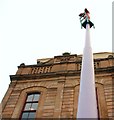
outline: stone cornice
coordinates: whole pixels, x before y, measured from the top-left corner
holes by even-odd
[[[68,62],[70,61],[65,61],[58,63],[48,63],[44,64],[46,63],[42,63],[31,65],[21,65],[17,67],[19,68],[32,67],[42,67],[55,65],[62,64],[71,64],[72,63],[79,64],[83,61],[81,61],[77,60],[79,61]],[[114,58],[100,58],[98,59],[94,59],[94,62],[98,62],[108,60],[114,60]]]
[[[70,71],[65,71],[51,72],[47,73],[35,74],[31,74],[17,75],[10,75],[10,79],[11,81],[16,80],[23,80],[36,79],[51,78],[55,77],[66,76],[66,77],[69,76],[80,76],[80,70],[76,71],[78,70],[68,70]],[[95,74],[101,74],[110,73],[114,73],[114,65],[113,67],[99,68],[95,69]]]

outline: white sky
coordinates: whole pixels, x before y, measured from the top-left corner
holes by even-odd
[[[17,66],[24,62],[27,65],[36,64],[36,60],[39,58],[46,58],[53,57],[59,55],[63,55],[61,54],[65,52],[69,52],[72,54],[82,54],[84,45],[85,35],[85,29],[81,29],[79,18],[79,13],[83,12],[86,7],[90,12],[91,20],[95,25],[95,29],[91,28],[91,38],[92,42],[93,52],[112,52],[112,0],[98,0],[100,1],[94,0],[0,0],[0,57],[0,102],[6,92],[10,82],[10,78],[9,75],[14,75],[17,70]]]

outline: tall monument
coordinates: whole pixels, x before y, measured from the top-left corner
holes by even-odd
[[[78,101],[78,105],[77,118],[98,118],[97,103],[96,99],[95,82],[94,69],[93,56],[91,44],[90,37],[90,29],[93,25],[94,28],[94,24],[90,21],[89,11],[86,9],[85,8],[84,12],[79,15],[80,17],[81,27],[84,27],[86,30],[85,46],[84,48],[82,62],[81,74],[80,83],[79,97]]]

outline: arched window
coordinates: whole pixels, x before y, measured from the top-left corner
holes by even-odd
[[[24,107],[23,108],[21,116],[21,120],[24,120],[26,117],[27,120],[31,118],[35,118],[37,107],[38,109],[38,104],[40,96],[40,93],[29,93],[31,94],[27,94],[27,96]]]

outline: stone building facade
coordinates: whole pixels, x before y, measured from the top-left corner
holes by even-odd
[[[37,64],[33,65],[26,65],[23,63],[19,66],[17,71],[15,75],[10,75],[10,77],[11,81],[8,89],[2,101],[2,118],[20,118],[20,119],[25,116],[39,118],[76,118],[77,110],[78,99],[80,83],[80,73],[81,69],[82,55],[64,53],[63,55],[57,56],[52,57],[54,58],[39,59],[37,60]],[[104,52],[102,53],[96,53],[95,52],[94,57],[95,79],[97,99],[98,109],[98,113],[100,118],[110,118],[114,117],[114,86],[113,82],[114,74],[114,54],[109,52]]]

